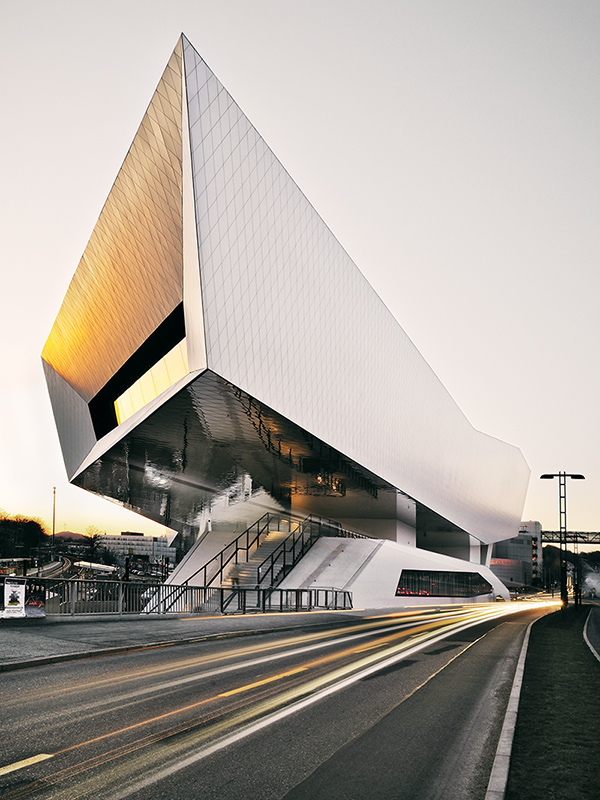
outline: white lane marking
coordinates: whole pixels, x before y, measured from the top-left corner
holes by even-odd
[[[588,637],[587,633],[588,623],[592,613],[592,609],[590,609],[585,624],[583,634],[584,639],[589,648],[598,661],[600,661],[600,655],[593,645]]]
[[[7,774],[14,771],[19,770],[39,762],[52,758],[54,754],[39,754],[29,758],[0,768],[0,776]]]

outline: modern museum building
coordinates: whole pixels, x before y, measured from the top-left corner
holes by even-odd
[[[166,67],[89,240],[41,355],[69,481],[174,529],[180,562],[170,580],[202,582],[201,566],[263,517],[289,532],[306,520],[319,521],[319,535],[278,581],[285,587],[329,586],[353,592],[355,606],[395,606],[436,598],[436,602],[488,600],[508,594],[489,568],[492,543],[517,535],[529,477],[528,467],[519,449],[475,430],[371,286],[242,111],[183,35]]]

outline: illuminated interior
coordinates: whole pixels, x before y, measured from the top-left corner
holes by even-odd
[[[493,591],[492,585],[477,572],[456,572],[425,570],[406,570],[402,571],[396,591],[396,596],[471,597],[487,594]]]
[[[189,372],[187,355],[186,340],[184,339],[156,363],[122,394],[117,399],[114,403],[118,423],[119,425],[169,388]]]

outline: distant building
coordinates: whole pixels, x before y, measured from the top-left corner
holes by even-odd
[[[522,522],[517,536],[494,544],[490,566],[493,573],[505,583],[510,584],[533,585],[542,577],[542,565],[541,524],[536,521]]]
[[[120,536],[110,535],[102,535],[98,536],[97,542],[100,547],[104,547],[114,554],[121,560],[128,556],[140,557],[151,562],[157,562],[169,559],[169,564],[175,564],[176,556],[176,549],[169,546],[167,536],[146,536],[141,533],[129,532],[123,532]]]

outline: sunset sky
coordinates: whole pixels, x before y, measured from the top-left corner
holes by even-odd
[[[520,447],[533,473],[522,519],[538,519],[545,530],[558,528],[558,484],[539,480],[542,472],[582,472],[587,480],[568,485],[569,529],[600,531],[599,377],[597,352],[600,341],[600,4],[592,0],[501,0],[136,0],[30,0],[25,4],[0,0],[0,71],[4,109],[0,140],[3,164],[0,198],[2,369],[0,375],[0,510],[43,518],[51,526],[53,486],[56,490],[56,529],[164,532],[164,528],[67,484],[39,355],[89,236],[179,34],[183,31],[240,105],[406,331],[475,428]]]

